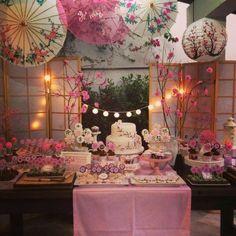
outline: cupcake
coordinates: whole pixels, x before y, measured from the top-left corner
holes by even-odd
[[[213,154],[213,160],[218,161],[220,160],[222,156],[221,155],[219,151],[214,151]]]
[[[207,152],[203,154],[203,159],[202,157],[203,161],[211,161],[212,159],[212,152]]]
[[[190,149],[189,152],[189,159],[193,160],[197,160],[198,158],[198,152],[194,149]]]

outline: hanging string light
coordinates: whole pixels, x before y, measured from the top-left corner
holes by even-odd
[[[129,118],[133,116],[134,115],[140,115],[142,114],[142,110],[147,109],[152,110],[156,108],[160,107],[161,104],[160,101],[158,101],[153,105],[154,104],[150,104],[148,105],[135,110],[123,111],[118,111],[106,110],[92,106],[88,104],[86,104],[87,106],[91,108],[93,114],[96,115],[101,111],[104,117],[108,117],[112,113],[115,118],[119,118],[122,114]]]

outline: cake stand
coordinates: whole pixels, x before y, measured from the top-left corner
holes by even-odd
[[[160,175],[162,169],[164,169],[167,164],[172,160],[172,157],[170,156],[165,157],[167,158],[161,159],[152,159],[150,155],[143,155],[139,158],[144,161],[149,162],[149,164],[152,169],[152,173],[149,173],[155,175]]]
[[[188,155],[184,157],[184,161],[186,165],[193,167],[199,167],[203,166],[208,165],[209,167],[217,165],[222,167],[223,165],[224,167],[224,158],[221,158],[218,160],[205,161],[201,159],[195,160],[190,159]]]

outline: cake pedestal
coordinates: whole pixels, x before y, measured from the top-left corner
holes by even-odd
[[[172,157],[167,157],[163,159],[153,159],[149,157],[151,156],[147,155],[143,155],[139,158],[141,158],[141,160],[149,162],[149,164],[152,169],[152,173],[149,174],[155,175],[159,175],[161,174],[161,170],[165,168],[165,167],[172,159]]]
[[[184,157],[184,161],[186,165],[193,167],[199,167],[203,166],[208,165],[209,167],[217,165],[221,167],[224,166],[224,159],[222,158],[218,159],[220,160],[214,161],[216,160],[206,161],[201,160],[203,159],[195,160],[189,159],[189,156],[188,155]]]

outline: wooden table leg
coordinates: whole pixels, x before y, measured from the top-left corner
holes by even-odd
[[[221,236],[231,236],[234,229],[234,212],[233,208],[227,207],[223,207],[225,208],[221,209]]]
[[[14,236],[23,236],[23,218],[22,214],[16,213],[11,213],[10,216],[10,225],[11,235]]]

